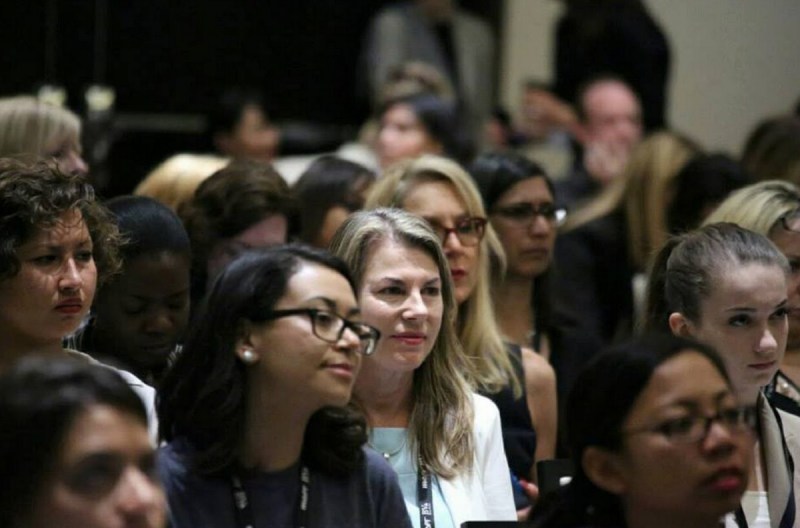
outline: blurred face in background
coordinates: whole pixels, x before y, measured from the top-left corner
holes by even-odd
[[[240,119],[230,132],[220,134],[217,139],[217,146],[221,152],[233,158],[244,158],[267,162],[272,161],[276,154],[278,148],[279,138],[278,130],[270,121],[260,106],[252,104],[244,107]]]
[[[791,273],[788,278],[788,291],[789,325],[787,343],[787,350],[795,350],[800,349],[800,215],[794,213],[777,223],[771,230],[769,234],[770,239],[786,257],[790,265]]]
[[[410,105],[399,103],[388,108],[381,117],[377,143],[377,152],[381,166],[385,167],[401,159],[417,157],[425,153],[438,154],[442,153],[442,145],[429,134],[421,120],[417,116]]]
[[[63,172],[71,174],[87,174],[89,169],[88,165],[82,157],[82,148],[78,137],[74,135],[68,135],[52,141],[47,147],[42,155],[46,159],[55,159],[59,169]]]

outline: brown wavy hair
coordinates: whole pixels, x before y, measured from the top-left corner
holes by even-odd
[[[53,227],[65,212],[79,210],[93,242],[93,256],[98,272],[98,284],[102,284],[112,275],[118,272],[121,266],[119,253],[120,237],[118,229],[108,210],[97,199],[93,188],[83,176],[64,173],[52,162],[41,162],[29,164],[10,159],[0,159],[0,259],[0,280],[10,279],[18,273],[21,265],[16,253],[18,247],[28,241],[37,229],[47,229]]]

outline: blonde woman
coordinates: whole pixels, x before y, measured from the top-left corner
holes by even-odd
[[[794,184],[786,181],[768,180],[742,188],[732,194],[706,219],[705,223],[731,222],[769,238],[786,257],[789,262],[791,272],[788,278],[788,301],[789,307],[787,347],[780,368],[767,394],[770,395],[772,390],[791,399],[796,404],[800,404],[800,189]]]
[[[65,173],[82,174],[88,172],[88,166],[81,156],[81,146],[80,141],[81,123],[77,115],[64,108],[40,101],[32,96],[19,95],[0,99],[0,157],[12,157],[25,162],[31,162],[43,159],[55,159],[60,170]]]
[[[555,295],[569,312],[581,318],[587,331],[607,343],[628,335],[632,332],[635,318],[634,277],[647,269],[650,255],[663,244],[667,237],[666,212],[675,175],[699,150],[691,140],[672,132],[661,132],[652,135],[635,147],[621,176],[596,199],[570,215],[564,227],[564,235],[557,237],[555,258],[559,272],[555,285]]]
[[[409,515],[415,526],[459,527],[464,521],[511,520],[515,518],[510,481],[503,449],[498,410],[490,400],[470,392],[470,387],[461,372],[462,354],[455,328],[457,306],[446,257],[435,234],[421,218],[396,209],[379,209],[354,213],[342,225],[331,243],[331,251],[347,263],[353,274],[363,321],[379,329],[382,337],[373,355],[365,358],[354,388],[354,402],[365,413],[370,430],[369,444],[390,463],[397,473]]]
[[[134,195],[150,197],[162,203],[174,211],[177,212],[183,204],[191,200],[197,187],[206,179],[217,171],[225,167],[229,162],[228,158],[212,155],[181,153],[167,158],[154,169],[138,184],[133,193]]]
[[[515,471],[522,480],[535,480],[535,461],[554,457],[556,436],[556,413],[555,378],[552,368],[545,359],[530,349],[506,344],[495,318],[490,290],[490,259],[495,259],[500,269],[505,269],[505,257],[502,246],[493,228],[488,224],[481,197],[471,178],[457,163],[439,156],[423,156],[414,160],[403,162],[389,169],[373,188],[366,202],[366,209],[383,206],[402,208],[425,219],[437,235],[447,258],[458,306],[457,333],[464,352],[462,358],[464,372],[473,388],[493,399],[500,409],[506,450],[510,459],[527,459],[527,468]],[[518,500],[518,506],[523,506],[523,500]]]

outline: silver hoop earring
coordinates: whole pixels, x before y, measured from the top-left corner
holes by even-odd
[[[250,349],[244,349],[241,354],[241,358],[244,363],[250,365],[256,363],[257,357],[254,351]]]

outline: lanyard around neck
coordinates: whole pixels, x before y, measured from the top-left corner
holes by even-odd
[[[417,474],[417,494],[420,513],[420,528],[435,528],[431,486],[432,482],[430,474],[423,464],[420,456],[418,462],[419,468]]]
[[[237,471],[231,475],[231,486],[234,504],[234,511],[238,528],[255,528],[255,525],[251,502],[241,480]],[[308,528],[308,505],[310,498],[310,486],[311,482],[309,469],[303,464],[300,469],[300,493],[298,498],[296,518],[295,519],[297,528]]]
[[[769,406],[774,415],[778,425],[781,437],[783,452],[789,471],[790,482],[789,495],[786,507],[780,521],[779,528],[793,528],[796,514],[795,507],[795,492],[793,483],[794,475],[794,462],[790,452],[786,443],[782,421],[778,410],[772,406],[768,399],[764,404]],[[740,504],[734,515],[739,528],[747,528],[748,524]]]

